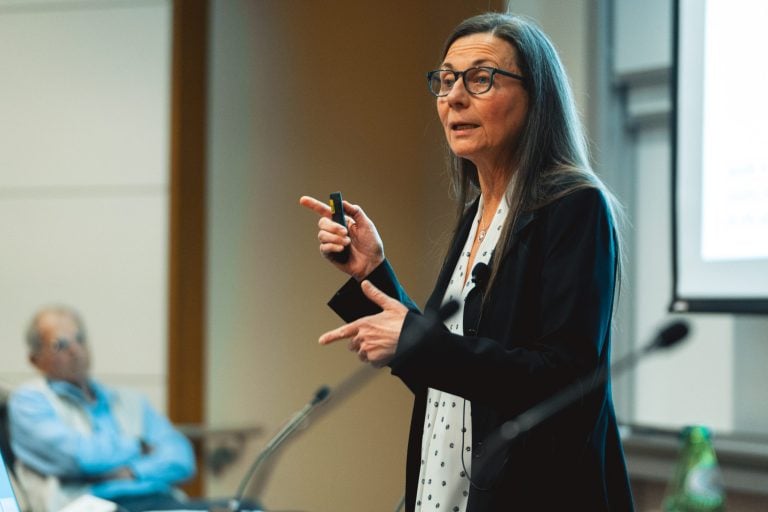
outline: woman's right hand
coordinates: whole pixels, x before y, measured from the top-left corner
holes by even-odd
[[[319,247],[321,254],[338,268],[360,282],[373,271],[384,259],[383,244],[375,226],[358,205],[353,205],[346,201],[343,202],[347,223],[346,228],[331,220],[331,209],[328,204],[309,196],[301,196],[299,204],[313,211],[320,216],[318,223],[318,239],[320,243]],[[340,263],[331,258],[332,254],[341,252],[346,246],[350,246],[350,256],[346,263]]]

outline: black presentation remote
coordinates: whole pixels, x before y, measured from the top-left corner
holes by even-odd
[[[337,223],[340,224],[346,228],[347,227],[346,223],[341,192],[334,192],[330,194],[329,204],[332,214],[332,220]],[[332,259],[340,263],[345,263],[349,260],[350,250],[349,246],[346,246],[343,251],[336,253],[330,255]]]

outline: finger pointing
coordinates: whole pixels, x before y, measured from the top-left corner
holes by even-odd
[[[330,217],[331,213],[331,210],[329,205],[312,197],[308,196],[302,196],[299,200],[299,204],[304,207],[313,211],[319,215],[327,217]]]
[[[319,344],[324,345],[343,339],[353,338],[357,333],[357,327],[354,322],[327,332],[320,336],[319,341],[318,339]]]

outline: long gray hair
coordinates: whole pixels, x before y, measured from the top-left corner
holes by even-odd
[[[515,225],[523,212],[533,211],[577,190],[585,188],[598,188],[605,194],[614,222],[620,220],[621,210],[618,202],[596,175],[590,166],[586,141],[565,70],[552,43],[539,27],[525,18],[508,14],[486,13],[468,19],[459,24],[445,42],[442,54],[444,59],[451,46],[457,39],[474,34],[487,33],[510,43],[517,50],[517,65],[525,78],[523,83],[529,96],[528,113],[516,152],[517,169],[509,169],[513,182],[507,193],[510,211],[501,234],[499,247],[507,247],[511,240]],[[473,163],[457,156],[448,149],[454,192],[458,199],[459,221],[467,209],[480,193],[477,169]],[[495,251],[491,266],[490,280],[486,293],[492,288],[503,250]]]

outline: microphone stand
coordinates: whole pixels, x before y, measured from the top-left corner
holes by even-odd
[[[331,389],[327,386],[321,386],[316,392],[312,400],[293,416],[289,422],[271,439],[260,453],[243,478],[234,497],[228,501],[226,511],[231,512],[240,512],[244,495],[248,485],[256,473],[277,450],[299,427],[307,416],[319,405],[327,399],[331,393]],[[358,391],[361,386],[377,372],[369,366],[365,366],[342,381],[333,392],[337,403],[341,400]],[[445,303],[436,311],[427,310],[423,316],[422,335],[425,336],[458,310],[458,303],[455,299]],[[404,495],[398,505],[396,510],[401,510],[404,505]]]
[[[248,484],[258,469],[272,456],[279,446],[293,434],[301,425],[304,420],[312,411],[316,407],[327,399],[330,393],[330,388],[327,386],[322,386],[316,391],[312,400],[293,416],[289,422],[271,439],[251,466],[241,482],[236,494],[228,503],[228,510],[232,512],[240,512],[243,497]]]
[[[230,499],[227,504],[226,512],[240,512],[242,505],[242,501],[248,485],[257,473],[277,451],[280,446],[300,427],[307,416],[320,404],[325,406],[316,412],[321,415],[329,413],[333,406],[338,405],[350,396],[358,392],[365,383],[379,372],[375,369],[366,365],[351,374],[335,385],[332,391],[328,386],[321,386],[315,393],[313,399],[298,412],[291,419],[265,446],[247,472],[241,482],[234,498]]]

